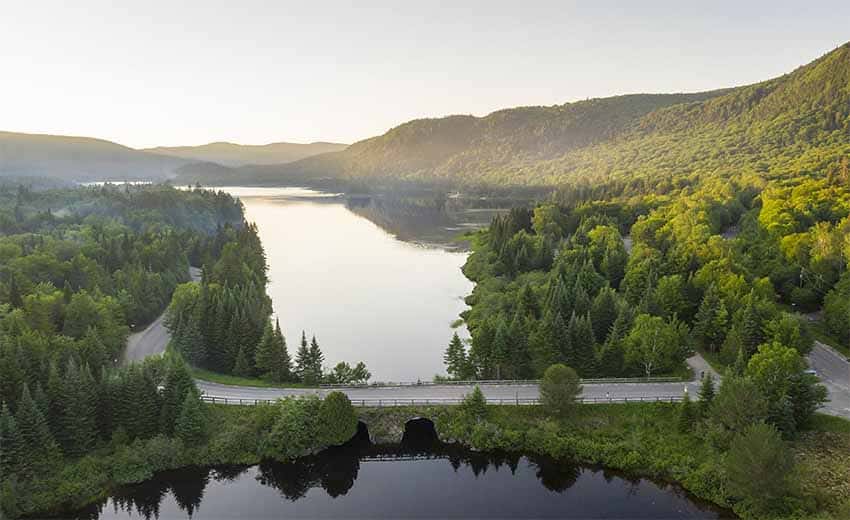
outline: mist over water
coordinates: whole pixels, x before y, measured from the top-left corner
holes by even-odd
[[[450,325],[466,307],[463,299],[474,285],[460,272],[468,253],[447,249],[457,246],[435,244],[435,237],[449,237],[471,223],[441,218],[432,211],[406,212],[404,218],[394,219],[392,212],[380,211],[382,225],[399,225],[393,232],[414,241],[419,235],[430,245],[402,240],[354,211],[365,213],[363,203],[353,206],[341,198],[299,188],[228,188],[223,189],[243,200],[247,220],[256,223],[266,252],[270,279],[268,291],[285,335],[290,353],[294,355],[303,329],[309,336],[316,334],[329,368],[341,361],[366,363],[375,380],[392,381],[431,380],[436,373],[444,373],[442,353],[454,332]]]

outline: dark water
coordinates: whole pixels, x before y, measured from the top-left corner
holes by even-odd
[[[678,488],[642,479],[629,479],[617,473],[560,462],[551,459],[504,453],[477,453],[438,444],[421,437],[405,440],[401,446],[377,448],[362,440],[291,463],[266,463],[246,468],[194,468],[160,474],[156,479],[120,491],[104,502],[78,514],[77,518],[105,519],[174,518],[214,519],[333,518],[627,518],[631,519],[724,518],[725,513],[693,500]]]

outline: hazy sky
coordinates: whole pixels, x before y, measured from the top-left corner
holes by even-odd
[[[548,105],[621,93],[695,91],[755,82],[788,72],[850,39],[850,1],[659,1],[445,2],[343,2],[201,1],[4,0],[0,22],[0,130],[98,136],[135,147],[202,143],[218,140],[252,143],[323,140],[349,142],[381,133],[408,119],[462,113],[485,114],[496,109],[520,105]]]

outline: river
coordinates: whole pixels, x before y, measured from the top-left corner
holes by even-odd
[[[287,340],[290,353],[294,355],[303,329],[309,337],[315,334],[324,353],[326,368],[331,369],[338,361],[364,361],[371,372],[373,381],[402,381],[431,380],[436,373],[444,373],[442,354],[453,333],[452,324],[466,307],[463,298],[471,292],[472,284],[460,271],[468,255],[450,240],[462,230],[486,224],[491,216],[486,212],[472,210],[452,213],[428,204],[376,202],[371,198],[344,198],[299,188],[253,188],[227,187],[222,189],[242,199],[247,220],[256,223],[267,257],[270,281],[268,291]]]

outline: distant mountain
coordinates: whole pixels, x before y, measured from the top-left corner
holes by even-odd
[[[242,145],[225,142],[217,142],[199,146],[159,147],[143,150],[156,154],[175,157],[208,163],[216,163],[223,166],[236,167],[250,164],[263,165],[288,163],[319,154],[344,150],[347,146],[346,144],[319,142],[304,144],[280,142],[263,145]]]
[[[845,44],[815,61],[781,77],[752,85],[696,94],[631,95],[589,100],[550,107],[524,107],[498,111],[484,117],[462,116],[416,120],[401,125],[380,136],[355,143],[343,151],[318,155],[285,165],[252,167],[241,175],[264,183],[331,178],[370,183],[438,183],[450,185],[531,186],[583,186],[593,190],[608,189],[625,193],[681,187],[709,177],[748,174],[781,176],[806,170],[819,172],[842,155],[850,155],[850,44]]]
[[[162,180],[173,176],[176,168],[186,164],[186,160],[132,149],[112,142],[93,138],[0,132],[0,177],[50,177],[71,181],[124,180]]]

